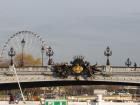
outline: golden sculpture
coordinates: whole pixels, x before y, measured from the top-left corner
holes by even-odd
[[[76,73],[78,74],[82,72],[83,71],[83,67],[78,64],[75,64],[77,65],[73,67],[72,70]]]

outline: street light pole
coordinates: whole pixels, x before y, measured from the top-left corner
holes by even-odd
[[[126,66],[129,67],[131,66],[131,60],[128,58],[125,63]]]
[[[24,54],[24,49],[26,41],[25,42],[24,37],[21,42],[22,50],[22,54],[21,63],[21,67],[25,66],[24,65],[24,57],[23,52]]]
[[[14,64],[13,61],[13,56],[17,55],[16,54],[16,52],[15,52],[13,47],[11,47],[9,52],[8,53],[8,54],[11,58],[10,65],[12,66]]]
[[[46,55],[49,57],[48,64],[49,65],[53,64],[52,63],[51,55],[52,57],[54,53],[51,47],[49,47],[46,52]]]
[[[134,67],[135,71],[137,67],[137,63],[135,62],[134,62]]]
[[[41,49],[42,57],[42,66],[44,66],[44,59],[43,61],[44,57],[43,59],[44,52],[45,50],[43,45]]]
[[[109,45],[104,52],[104,54],[107,58],[107,60],[106,65],[110,65],[109,57],[112,55],[112,51],[110,50]]]

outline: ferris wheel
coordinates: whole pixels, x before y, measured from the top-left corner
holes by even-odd
[[[13,48],[16,53],[16,55],[19,54],[23,53],[32,55],[34,57],[41,58],[42,51],[40,50],[46,50],[48,48],[46,43],[44,39],[42,37],[35,33],[30,31],[20,31],[16,33],[11,36],[5,43],[0,54],[0,57],[4,59],[8,59],[9,57],[8,58],[8,53],[11,47],[12,48]]]

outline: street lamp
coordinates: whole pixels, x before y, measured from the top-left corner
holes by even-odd
[[[108,45],[106,49],[104,52],[104,54],[107,58],[107,60],[106,65],[110,65],[109,57],[112,55],[112,51],[110,49]]]
[[[11,58],[10,66],[11,65],[12,67],[13,63],[13,56],[17,55],[16,54],[16,52],[15,52],[13,47],[11,47],[9,52],[8,53],[8,54]]]
[[[131,60],[128,58],[125,63],[126,66],[129,67],[131,66]]]
[[[21,67],[25,66],[24,65],[24,59],[23,61],[24,57],[23,59],[23,53],[26,41],[25,42],[24,37],[21,42],[22,50],[22,54],[21,63]]]
[[[42,57],[42,67],[43,65],[43,61],[44,63],[43,58],[44,52],[45,50],[43,45],[41,49]]]
[[[137,67],[137,63],[135,62],[134,62],[134,67],[135,71]]]
[[[54,53],[51,47],[49,45],[49,47],[46,52],[46,55],[49,57],[48,64],[49,65],[53,64],[52,63],[51,55],[52,57]]]

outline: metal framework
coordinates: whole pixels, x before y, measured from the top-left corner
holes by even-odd
[[[11,44],[12,44],[16,45],[12,47],[16,47],[15,46],[19,49],[17,50],[21,49],[21,41],[24,39],[26,41],[26,45],[25,46],[26,48],[29,43],[33,43],[33,39],[34,40],[39,42],[36,42],[40,44],[40,48],[42,46],[44,46],[45,49],[47,49],[47,45],[45,40],[39,35],[33,32],[29,31],[20,31],[14,34],[7,40],[2,48],[2,50],[0,54],[0,57],[4,57],[4,55],[11,46]],[[28,43],[26,39],[30,40],[28,41]],[[16,51],[16,48],[15,49]]]
[[[8,59],[7,53],[11,47],[13,47],[17,54],[17,55],[19,54],[20,55],[21,53],[21,57],[19,61],[20,62],[16,62],[22,67],[24,66],[24,54],[29,54],[35,57],[40,58],[41,58],[42,67],[43,65],[44,67],[43,61],[44,63],[43,59],[44,59],[43,57],[45,56],[43,56],[46,50],[50,48],[47,45],[45,40],[39,35],[33,32],[29,31],[20,31],[14,34],[5,42],[3,47],[0,53],[0,57],[5,60],[9,60]],[[51,55],[50,54],[52,53],[49,53],[49,60],[50,58]]]

